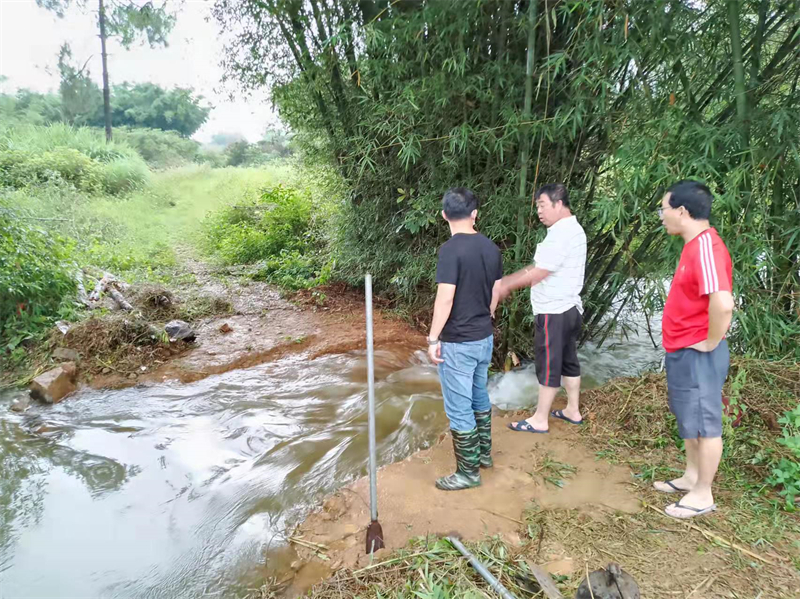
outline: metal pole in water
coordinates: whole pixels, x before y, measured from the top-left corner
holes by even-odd
[[[489,583],[490,587],[504,599],[517,599],[514,595],[503,586],[477,558],[473,556],[465,546],[457,539],[453,537],[447,537],[447,539],[469,562],[478,573]]]
[[[375,522],[378,518],[377,513],[376,457],[376,440],[374,378],[373,337],[372,287],[372,276],[367,273],[365,282],[366,296],[367,344],[368,388],[368,415],[369,449],[370,495],[371,520]]]
[[[374,379],[373,337],[372,288],[372,275],[366,274],[365,281],[367,336],[368,395],[368,425],[369,459],[370,493],[370,508],[371,522],[367,530],[366,543],[366,553],[371,554],[380,549],[385,548],[382,528],[378,521],[377,498],[376,433]]]

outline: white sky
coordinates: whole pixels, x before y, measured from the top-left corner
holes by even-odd
[[[180,6],[175,27],[168,38],[169,46],[150,49],[148,45],[134,46],[128,52],[113,39],[108,42],[110,84],[126,82],[154,82],[168,89],[175,87],[191,87],[215,107],[206,123],[193,137],[199,141],[208,142],[212,135],[219,132],[242,133],[252,142],[259,140],[267,125],[278,125],[278,119],[265,95],[247,99],[239,92],[233,102],[219,87],[223,69],[219,66],[223,44],[217,25],[211,18],[211,0],[185,0]],[[34,0],[0,0],[0,74],[9,78],[0,88],[5,93],[11,93],[20,87],[41,92],[58,90],[57,57],[60,46],[65,41],[71,45],[75,62],[82,65],[88,58],[92,78],[102,87],[102,73],[99,40],[95,13],[73,7],[62,20],[50,12],[37,6]],[[94,9],[96,1],[88,4]]]

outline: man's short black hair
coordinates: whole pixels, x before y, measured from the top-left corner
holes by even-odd
[[[682,180],[672,185],[667,191],[670,195],[668,201],[669,205],[673,208],[677,208],[681,206],[685,207],[691,217],[695,220],[709,220],[711,213],[711,208],[713,197],[712,193],[706,185],[700,182],[691,180]]]
[[[448,220],[453,221],[461,220],[469,218],[473,210],[478,209],[478,200],[472,191],[463,187],[455,187],[449,189],[444,195],[442,202],[443,210]]]
[[[538,200],[541,195],[547,195],[550,199],[553,205],[560,201],[562,202],[564,207],[568,208],[570,207],[569,194],[565,185],[561,183],[554,183],[550,184],[547,184],[539,188],[534,195],[534,200]]]

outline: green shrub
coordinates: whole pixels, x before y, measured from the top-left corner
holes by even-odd
[[[71,183],[78,189],[91,192],[97,190],[101,182],[101,165],[73,148],[59,148],[52,151],[37,153],[13,150],[0,152],[0,184],[10,187],[21,188],[31,185],[61,180]]]
[[[311,220],[311,201],[295,190],[279,186],[264,190],[258,199],[227,207],[211,215],[206,221],[206,248],[227,264],[247,264],[277,256],[283,251],[301,250],[309,244],[307,236]]]
[[[0,306],[0,336],[3,346],[3,351],[14,352],[23,341],[34,338],[43,332],[60,315],[64,313],[64,299],[75,294],[76,282],[72,274],[76,267],[70,261],[72,246],[64,239],[34,226],[20,214],[7,207],[0,205]]]
[[[784,497],[786,501],[785,506],[788,512],[797,510],[795,499],[800,497],[800,403],[791,411],[787,411],[779,421],[783,426],[782,435],[778,442],[789,450],[789,456],[783,456],[773,465],[771,476],[767,479],[768,483],[780,489],[779,494]]]
[[[165,131],[154,129],[146,129],[116,128],[114,134],[115,139],[134,148],[151,168],[164,169],[182,166],[197,160],[200,145],[195,141],[183,137],[175,131]]]
[[[322,267],[320,258],[314,254],[304,254],[297,250],[290,251],[284,250],[277,256],[267,259],[253,276],[254,280],[263,280],[289,290],[309,289],[329,282],[331,266],[327,264]]]
[[[136,152],[125,144],[106,144],[100,132],[85,128],[77,129],[60,124],[43,127],[28,126],[8,127],[0,131],[0,185],[17,189],[50,182],[66,181],[81,191],[92,193],[104,192],[113,195],[123,194],[141,186],[147,181],[149,170],[146,164]]]
[[[140,160],[133,160],[127,157],[122,157],[103,165],[101,173],[103,190],[110,195],[120,195],[134,190],[144,186],[147,182],[150,174],[146,165]]]
[[[100,129],[81,127],[74,127],[61,123],[44,126],[29,125],[0,127],[0,151],[9,150],[20,150],[38,154],[60,148],[72,148],[98,162],[108,162],[121,157],[139,158],[136,151],[124,143],[116,141],[109,144],[105,141],[104,132]]]
[[[203,148],[196,154],[195,161],[200,164],[207,164],[213,168],[221,168],[227,166],[227,159],[225,154],[221,151],[205,148]]]

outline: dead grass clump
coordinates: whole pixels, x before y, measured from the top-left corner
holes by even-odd
[[[525,513],[526,555],[537,564],[565,560],[572,565],[573,573],[558,578],[565,597],[573,597],[585,573],[587,564],[590,571],[615,561],[638,582],[642,597],[754,597],[761,593],[763,597],[796,597],[800,586],[800,577],[787,558],[775,555],[765,555],[760,548],[751,553],[765,560],[761,561],[730,545],[744,546],[736,538],[728,520],[716,517],[694,522],[683,522],[672,519],[649,505],[635,515],[608,510],[604,513],[589,513],[579,510],[550,509],[544,510],[534,506]],[[663,497],[651,492],[646,499],[661,505]]]
[[[142,366],[148,367],[152,364],[165,360],[190,346],[182,342],[170,344],[163,330],[144,319],[134,317],[128,314],[112,314],[100,316],[94,316],[71,327],[65,336],[58,332],[54,333],[54,345],[65,347],[78,351],[84,358],[80,369],[94,374],[106,369],[123,374],[139,371]]]
[[[132,290],[131,297],[131,302],[134,306],[146,319],[156,321],[168,321],[175,317],[177,312],[176,301],[171,291],[164,286],[151,284],[146,284]]]
[[[213,316],[218,316],[233,314],[233,307],[230,301],[222,297],[215,295],[198,295],[189,297],[185,301],[178,305],[176,318],[190,322]]]
[[[344,597],[391,597],[395,599],[453,599],[491,597],[496,595],[465,559],[447,540],[435,536],[413,540],[406,549],[394,553],[388,560],[354,571],[344,570],[337,572],[334,577],[314,587],[307,595],[312,599],[340,599]],[[497,538],[492,538],[480,543],[465,543],[471,552],[486,565],[507,589],[519,597],[528,597],[538,591],[538,585],[526,565],[523,552],[506,544]]]
[[[206,317],[229,314],[233,312],[232,304],[225,298],[215,295],[192,295],[182,300],[178,298],[165,286],[149,284],[138,287],[131,292],[132,303],[141,316],[150,321],[164,323],[170,320],[177,319],[193,322]]]

